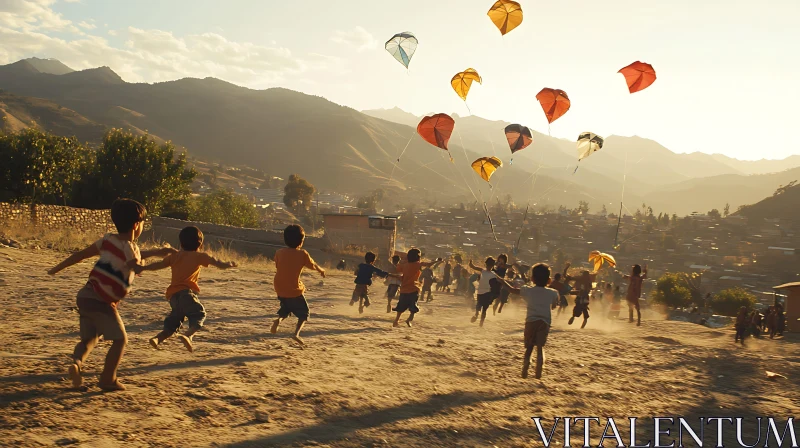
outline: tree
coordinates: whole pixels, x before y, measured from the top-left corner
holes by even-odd
[[[588,215],[589,211],[589,204],[587,201],[579,200],[579,205],[577,209],[577,214],[582,215]]]
[[[42,203],[66,203],[77,180],[79,179],[82,167],[87,164],[90,154],[75,138],[60,137],[34,129],[27,129],[16,133],[0,135],[0,200]]]
[[[691,291],[685,286],[683,278],[680,274],[670,273],[665,273],[658,281],[653,296],[653,302],[672,308],[684,307],[691,304]]]
[[[773,195],[774,196],[778,196],[785,193],[786,192],[796,186],[798,181],[796,180],[795,180],[790,182],[786,185],[782,185],[777,188]]]
[[[316,192],[316,188],[306,180],[295,174],[293,174],[289,177],[287,185],[284,188],[284,196],[283,201],[286,206],[296,212],[300,211],[307,212],[310,208],[313,201],[313,197]]]
[[[218,189],[208,194],[192,200],[190,208],[190,219],[194,221],[200,221],[214,224],[227,225],[239,227],[256,228],[261,227],[261,218],[258,211],[247,197],[230,191]]]
[[[711,307],[714,312],[721,315],[730,316],[736,316],[742,306],[749,309],[753,308],[757,302],[755,296],[739,287],[724,290],[716,294],[711,301]]]
[[[112,129],[106,133],[101,147],[97,150],[94,162],[88,166],[76,188],[76,194],[74,200],[76,206],[94,209],[108,209],[114,200],[121,197],[134,199],[144,204],[152,215],[158,215],[168,203],[187,199],[191,192],[189,187],[196,175],[195,171],[187,167],[185,152],[176,157],[175,148],[170,142],[160,145],[147,135],[137,136],[121,129]]]
[[[602,205],[601,213],[599,213],[603,216],[607,216],[608,214],[607,209],[605,204]]]
[[[723,213],[724,217],[728,217],[730,213],[730,204],[728,203],[726,203]]]
[[[363,197],[359,198],[357,204],[357,208],[364,210],[376,210],[379,204],[383,199],[385,195],[384,190],[379,188],[375,190],[368,196]]]
[[[712,210],[708,212],[708,216],[713,219],[720,219],[721,217],[721,215],[718,209],[712,209]]]

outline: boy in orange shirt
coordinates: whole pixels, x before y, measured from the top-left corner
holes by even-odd
[[[276,292],[280,303],[280,308],[278,312],[278,318],[273,322],[271,333],[276,334],[281,322],[291,314],[295,315],[298,319],[293,339],[301,345],[305,345],[299,335],[309,316],[309,307],[304,295],[305,287],[299,279],[304,269],[316,270],[325,279],[325,270],[316,264],[307,251],[301,249],[306,235],[300,225],[289,225],[284,231],[284,240],[287,247],[277,251],[274,259],[276,267],[276,272],[273,283]]]
[[[198,284],[201,267],[215,266],[220,269],[226,269],[236,267],[236,262],[224,262],[206,253],[200,251],[203,245],[204,235],[199,228],[192,226],[182,229],[179,235],[181,250],[174,254],[168,256],[161,261],[143,266],[135,266],[136,274],[146,271],[154,271],[171,267],[172,274],[170,285],[167,289],[165,295],[171,306],[171,311],[164,321],[164,329],[148,342],[157,349],[162,342],[177,333],[182,326],[184,320],[189,319],[189,329],[183,334],[177,336],[189,352],[193,351],[193,335],[202,328],[206,315],[203,305],[199,302],[198,295],[200,291]]]
[[[401,315],[406,311],[410,311],[410,316],[406,321],[407,326],[411,327],[414,316],[420,310],[417,304],[419,298],[420,286],[418,281],[421,275],[421,268],[426,267],[430,267],[434,269],[443,261],[440,257],[434,262],[421,262],[421,253],[419,249],[410,249],[407,255],[407,260],[398,264],[396,268],[398,273],[402,275],[399,298],[396,306],[393,310],[397,313],[393,326],[398,328]]]

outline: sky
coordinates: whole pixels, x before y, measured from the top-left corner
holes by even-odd
[[[798,130],[800,115],[800,0],[675,0],[652,2],[637,0],[521,0],[525,21],[503,37],[486,14],[493,0],[335,0],[169,0],[0,0],[0,65],[28,57],[57,58],[76,70],[108,65],[128,82],[156,82],[188,77],[214,77],[256,89],[284,87],[319,96],[359,110],[398,107],[419,115],[434,112],[470,114],[522,124],[557,137],[575,139],[583,130],[603,135],[636,135],[652,139],[677,152],[720,153],[741,159],[781,158],[800,153]],[[549,127],[535,96],[544,86],[566,90],[572,102],[572,110]],[[637,60],[653,64],[659,76],[655,84],[641,92],[629,94],[623,76],[616,71]],[[421,42],[408,71],[385,51],[383,44],[397,32],[413,32]],[[483,78],[483,85],[474,84],[465,105],[449,85],[452,76],[468,68],[475,68]]]

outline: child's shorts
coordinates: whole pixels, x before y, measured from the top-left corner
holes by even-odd
[[[585,318],[589,318],[588,308],[588,304],[576,304],[573,309],[573,317],[580,317],[582,314]]]
[[[397,297],[399,289],[399,285],[393,284],[389,284],[387,290],[387,295],[389,299],[394,299]]]
[[[103,300],[95,291],[92,285],[88,284],[78,292],[76,302],[79,314],[80,330],[80,337],[83,341],[98,338],[102,335],[105,340],[125,340],[127,336],[124,324],[116,308]]]
[[[530,322],[526,322],[524,332],[524,340],[526,349],[536,346],[543,347],[546,343],[550,327],[543,319]]]
[[[352,301],[358,301],[363,298],[364,299],[369,300],[369,286],[361,284],[356,284],[352,296]]]
[[[170,297],[171,313],[164,319],[164,331],[173,335],[181,328],[184,318],[188,320],[190,329],[197,329],[202,328],[206,315],[205,309],[199,301],[197,294],[193,291],[188,289],[177,292]]]
[[[293,298],[279,298],[280,308],[277,315],[281,318],[287,318],[290,314],[294,314],[299,320],[308,320],[310,311],[305,297],[303,295]]]
[[[493,302],[495,297],[492,292],[477,295],[477,301],[476,310],[487,309],[491,306]]]
[[[414,292],[412,293],[401,293],[397,304],[393,311],[398,312],[404,312],[408,310],[412,313],[418,313],[420,310],[417,305],[419,297],[419,292]]]

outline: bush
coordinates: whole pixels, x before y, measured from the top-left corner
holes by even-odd
[[[255,228],[261,227],[261,221],[259,212],[245,196],[224,190],[216,190],[209,194],[192,200],[189,215],[191,220],[238,227]]]
[[[653,294],[653,302],[662,305],[673,308],[685,307],[690,305],[692,301],[692,295],[690,289],[686,286],[685,281],[682,275],[677,273],[667,273],[657,280],[656,288]]]
[[[27,129],[17,133],[7,134],[0,134],[0,194],[0,200],[57,204],[64,204],[80,174],[83,163],[87,160],[87,150],[74,138],[60,137],[33,129]]]
[[[79,183],[73,202],[75,206],[93,209],[107,209],[115,199],[122,197],[134,199],[144,204],[151,215],[158,215],[168,203],[187,199],[190,194],[190,185],[196,175],[195,170],[187,168],[185,153],[175,157],[175,148],[170,142],[160,145],[148,136],[136,136],[126,131],[113,128],[105,135],[103,145],[97,150],[95,163],[90,164]]]
[[[742,306],[752,309],[757,303],[756,297],[740,287],[735,288],[727,289],[720,292],[713,297],[711,301],[711,309],[717,314],[728,316],[736,316]]]

